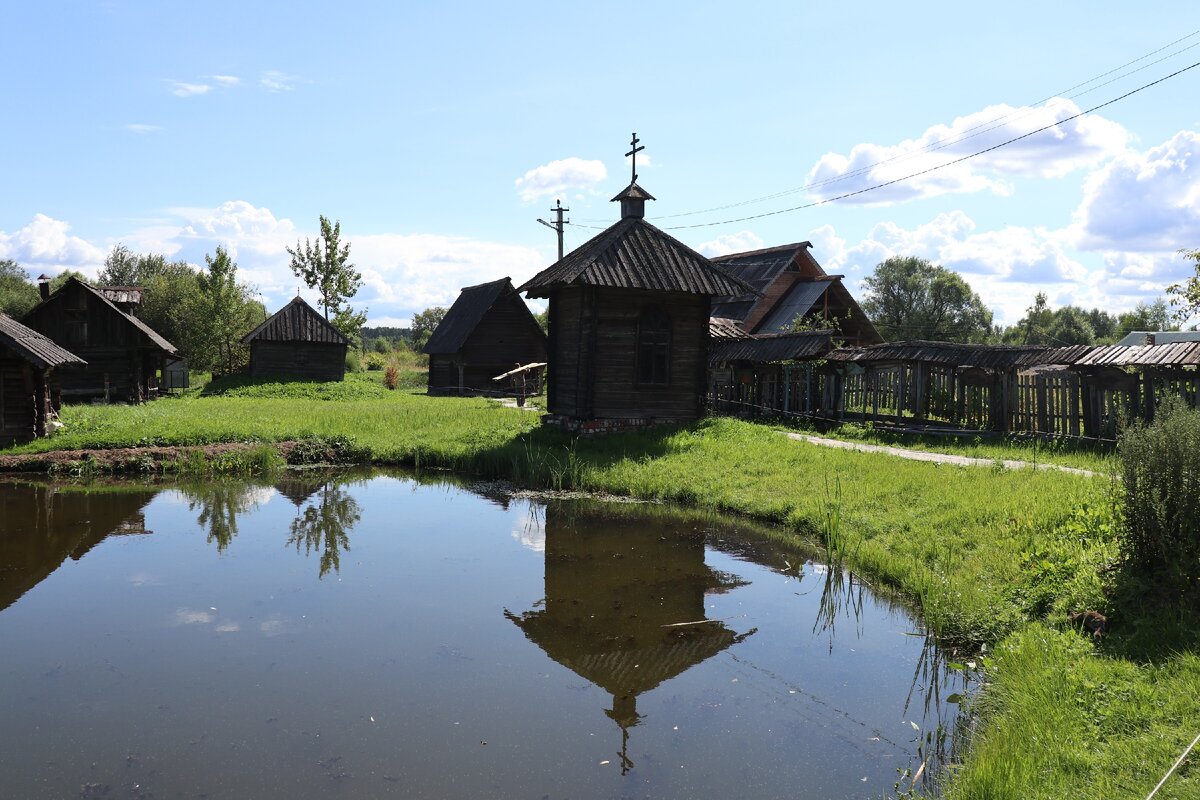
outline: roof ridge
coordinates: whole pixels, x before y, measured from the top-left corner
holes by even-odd
[[[794,250],[807,249],[812,247],[811,241],[805,240],[804,241],[753,250],[727,254],[719,256],[714,256],[710,260],[714,261],[745,257],[785,251],[786,250]]]

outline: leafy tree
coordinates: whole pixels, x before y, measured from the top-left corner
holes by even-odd
[[[1085,344],[1095,344],[1096,334],[1089,321],[1087,312],[1075,306],[1064,306],[1054,312],[1053,318],[1049,328],[1046,333],[1050,346],[1061,346]]]
[[[16,261],[5,259],[0,261],[0,312],[19,319],[36,305],[40,298],[38,288],[30,281],[26,272]]]
[[[979,297],[958,274],[920,258],[894,256],[880,263],[865,283],[868,293],[861,306],[876,326],[891,340],[912,340],[919,339],[962,342],[977,342],[985,340],[991,333],[992,314]]]
[[[324,310],[326,320],[331,320],[345,336],[357,342],[366,312],[356,313],[344,302],[356,294],[362,283],[361,275],[349,261],[350,243],[340,243],[340,220],[332,224],[322,214],[319,219],[320,235],[315,243],[306,239],[302,248],[299,240],[295,249],[287,248],[293,273],[303,279],[308,287],[318,290],[320,297],[318,303]]]
[[[230,374],[248,361],[247,347],[240,342],[241,337],[265,318],[265,311],[260,303],[254,300],[250,287],[237,281],[237,265],[222,246],[217,246],[215,256],[205,255],[206,267],[197,277],[197,292],[189,314],[191,326],[199,335],[194,337],[191,343],[192,357],[196,366]]]
[[[53,293],[59,289],[72,277],[89,285],[93,285],[95,281],[87,276],[80,272],[68,269],[60,273],[51,279],[49,286],[50,292]]]
[[[356,500],[338,485],[327,483],[321,488],[319,501],[306,507],[291,523],[288,544],[295,546],[298,553],[302,544],[307,555],[315,551],[319,554],[319,579],[325,577],[331,569],[336,572],[340,569],[340,552],[349,550],[349,533],[361,517],[361,508]]]
[[[128,286],[141,286],[144,291],[141,305],[134,311],[136,316],[169,341],[181,348],[187,358],[194,358],[189,341],[196,341],[196,334],[184,311],[193,303],[198,287],[197,271],[185,261],[170,262],[162,254],[140,254],[132,252],[121,243],[112,248],[98,277],[99,285]]]
[[[1137,331],[1145,331],[1149,332],[1175,330],[1171,323],[1171,315],[1166,300],[1160,297],[1151,303],[1139,302],[1131,311],[1121,314],[1118,319],[1116,338],[1122,338],[1132,332]]]
[[[1094,331],[1096,343],[1112,343],[1118,338],[1119,318],[1106,311],[1094,307],[1087,315],[1088,322]]]
[[[1186,259],[1193,262],[1196,274],[1188,278],[1182,283],[1169,286],[1167,291],[1171,298],[1172,305],[1176,307],[1175,317],[1178,322],[1185,322],[1200,310],[1200,248],[1195,249],[1182,249],[1177,252]]]
[[[428,341],[433,332],[445,317],[448,309],[441,307],[430,307],[413,316],[411,327],[414,345],[415,349],[420,350]]]

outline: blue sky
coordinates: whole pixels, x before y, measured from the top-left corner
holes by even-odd
[[[857,287],[879,261],[892,254],[923,256],[960,272],[1004,322],[1014,323],[1040,290],[1056,305],[1072,302],[1119,311],[1156,297],[1188,271],[1175,250],[1200,244],[1200,68],[1011,147],[858,198],[741,222],[725,220],[776,211],[927,168],[1072,115],[1200,60],[1200,14],[1193,3],[1010,3],[1001,7],[959,3],[896,4],[706,3],[501,4],[133,2],[17,3],[5,11],[6,45],[0,52],[0,102],[9,111],[1,128],[0,258],[15,258],[34,274],[72,268],[94,274],[114,243],[197,263],[224,243],[272,310],[297,291],[284,248],[316,233],[319,214],[338,219],[366,282],[355,301],[373,324],[404,324],[415,310],[451,303],[460,287],[509,275],[518,283],[554,260],[554,234],[537,223],[560,197],[569,209],[568,250],[617,218],[611,199],[630,179],[624,152],[635,129],[646,147],[638,182],[659,199],[647,209],[650,220],[709,255],[808,239],[819,262]],[[1179,43],[1095,82],[1067,90],[1184,37]]]

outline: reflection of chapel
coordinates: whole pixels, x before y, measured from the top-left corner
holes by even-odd
[[[712,570],[704,562],[704,534],[673,529],[670,523],[597,514],[584,516],[552,503],[546,507],[545,600],[535,611],[506,615],[551,658],[612,695],[612,708],[604,712],[622,728],[622,769],[633,767],[626,755],[629,730],[638,724],[637,697],[744,639],[721,623],[705,619],[705,596],[744,585],[737,577]]]
[[[621,202],[621,220],[529,280],[517,290],[549,299],[549,363],[547,420],[573,430],[591,430],[695,419],[702,414],[706,383],[709,312],[713,297],[755,294],[755,290],[644,219],[646,201],[655,199],[636,183],[636,153],[641,150],[635,135],[630,153],[634,160],[632,182],[612,200]]]

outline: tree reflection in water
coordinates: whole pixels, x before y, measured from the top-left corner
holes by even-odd
[[[298,552],[303,544],[306,556],[314,551],[320,552],[319,569],[319,578],[325,577],[330,570],[339,571],[341,550],[350,550],[348,533],[361,518],[361,507],[351,495],[339,486],[327,481],[319,490],[315,503],[309,502],[291,523],[288,544],[295,546]]]
[[[216,543],[219,552],[224,553],[238,532],[237,516],[258,506],[263,499],[262,487],[242,483],[222,481],[181,486],[180,490],[187,498],[189,510],[199,510],[196,523],[206,531],[208,543]]]

